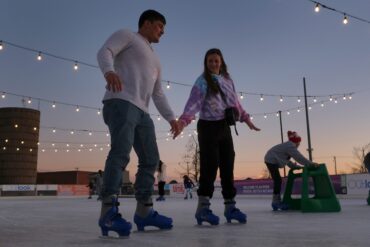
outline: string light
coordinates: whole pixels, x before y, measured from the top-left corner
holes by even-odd
[[[319,12],[320,10],[320,4],[318,3],[316,3],[315,8],[315,12]]]
[[[348,19],[346,15],[347,14],[344,14],[343,23],[344,24],[348,24]]]
[[[264,98],[262,94],[261,93],[260,100],[260,101],[264,101]]]
[[[314,97],[313,102],[316,103],[317,101],[316,97]]]
[[[43,53],[39,52],[37,58],[38,61],[41,61],[42,59],[42,55],[41,54]]]
[[[244,97],[242,93],[240,93],[240,99],[244,99]]]
[[[167,83],[166,88],[169,89],[170,89],[170,85],[168,80]]]
[[[74,69],[76,71],[79,69],[78,64],[77,60],[76,62],[75,60]]]
[[[52,104],[52,108],[56,108],[56,105],[54,101]]]
[[[306,0],[315,4],[315,12],[319,12],[321,7],[328,10],[339,13],[343,15],[344,15],[343,22],[345,24],[349,23],[348,22],[348,17],[350,17],[357,20],[365,23],[370,24],[370,21],[359,17],[354,16],[344,12],[328,6],[313,0]]]
[[[6,99],[4,98],[6,97],[4,91],[1,96],[2,99]]]
[[[298,97],[297,102],[300,103],[301,101],[300,97]]]
[[[3,47],[3,42],[4,41],[0,40],[0,51],[3,50],[4,46]]]
[[[283,102],[283,99],[281,95],[280,98],[280,102]]]
[[[27,101],[28,104],[31,104],[32,102],[31,98],[30,97]]]

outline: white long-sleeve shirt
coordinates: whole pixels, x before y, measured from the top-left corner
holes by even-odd
[[[166,97],[162,89],[161,82],[161,67],[159,59],[147,39],[138,33],[123,29],[112,34],[104,44],[97,54],[97,58],[100,68],[104,75],[108,72],[113,71],[118,75],[123,84],[123,89],[119,92],[115,92],[106,90],[103,100],[114,99],[122,99],[128,101],[144,111],[148,113],[150,98],[152,98],[155,105],[159,112],[168,122],[175,119],[175,116],[169,105]]]

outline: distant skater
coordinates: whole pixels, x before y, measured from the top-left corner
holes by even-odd
[[[96,192],[96,193],[98,196],[97,200],[101,200],[101,195],[103,183],[103,171],[101,170],[99,170],[97,175],[95,176]]]
[[[367,168],[368,173],[370,173],[370,152],[368,152],[364,158],[364,163],[366,170]],[[368,205],[370,205],[370,189],[369,189],[367,201]]]
[[[159,197],[155,200],[158,201],[165,201],[165,192],[164,188],[166,183],[166,166],[160,159],[159,164],[157,170],[157,175],[158,189],[158,193]]]
[[[86,187],[90,188],[89,189],[89,194],[88,199],[92,199],[93,194],[94,196],[95,190],[95,185],[93,181],[91,179]]]
[[[297,169],[302,168],[303,167],[289,160],[293,158],[295,161],[304,166],[318,166],[318,164],[307,159],[297,150],[301,142],[301,138],[296,132],[292,131],[287,132],[288,137],[288,141],[274,146],[268,150],[264,158],[265,163],[270,173],[274,183],[273,188],[273,196],[271,205],[274,211],[279,210],[287,210],[288,206],[281,201],[281,187],[282,179],[278,168],[282,168],[287,164],[290,168]]]
[[[235,125],[237,121],[244,123],[252,130],[258,131],[261,130],[252,123],[250,116],[243,108],[239,101],[239,97],[236,93],[234,83],[227,69],[221,50],[216,48],[212,48],[207,51],[204,57],[203,63],[204,67],[203,73],[198,77],[193,86],[189,97],[182,114],[179,119],[179,130],[181,130],[195,119],[195,115],[199,112],[199,119],[197,123],[197,127],[200,157],[200,168],[199,187],[197,191],[198,197],[198,204],[195,217],[199,226],[203,222],[207,222],[212,225],[219,225],[219,217],[214,214],[210,208],[210,200],[213,195],[215,182],[218,169],[221,180],[222,193],[224,200],[224,215],[227,221],[235,220],[241,223],[246,223],[246,214],[240,211],[235,205],[236,190],[234,186],[234,166],[235,154],[233,140],[230,126]]]
[[[185,196],[184,198],[185,200],[189,198],[192,199],[192,191],[194,186],[195,188],[195,186],[192,180],[186,175],[184,175],[183,178],[183,182],[185,190]]]

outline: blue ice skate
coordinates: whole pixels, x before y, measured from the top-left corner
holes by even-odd
[[[280,210],[278,209],[285,211],[283,210],[288,210],[289,208],[289,206],[287,204],[280,201],[276,202],[272,202],[271,206],[272,206],[273,211],[275,211]]]
[[[247,221],[247,215],[242,212],[237,208],[235,207],[231,207],[229,211],[228,209],[224,214],[228,223],[231,223],[231,220],[236,220],[240,223],[241,223],[245,224]]]
[[[212,225],[218,225],[219,223],[219,217],[212,213],[212,212],[213,211],[208,208],[204,208],[199,211],[199,212],[195,214],[195,217],[197,221],[198,225],[202,225],[202,222],[207,222]]]
[[[132,227],[131,223],[122,218],[121,214],[118,213],[118,209],[119,203],[117,198],[113,197],[112,199],[112,203],[108,203],[112,206],[106,214],[99,221],[99,225],[101,229],[103,237],[108,237],[108,232],[111,231],[116,232],[119,236],[120,237],[127,237],[130,235],[130,231]]]
[[[173,222],[171,218],[158,214],[158,212],[152,209],[148,216],[144,218],[140,217],[136,213],[134,217],[134,222],[137,226],[138,231],[144,231],[144,227],[147,226],[154,226],[159,228],[163,230],[167,229],[171,229],[173,227],[172,222]]]

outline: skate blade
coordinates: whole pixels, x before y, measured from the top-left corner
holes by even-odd
[[[128,236],[99,236],[100,239],[109,240],[116,240],[127,239],[130,237]]]

